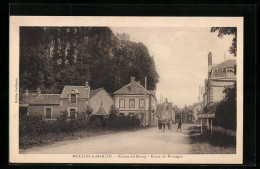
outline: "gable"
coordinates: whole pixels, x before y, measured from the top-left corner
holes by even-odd
[[[62,92],[61,97],[62,98],[69,98],[71,93],[75,93],[78,94],[77,97],[79,99],[85,99],[89,98],[89,93],[90,95],[89,91],[90,89],[89,87],[87,88],[84,86],[65,86]]]
[[[139,83],[135,82],[132,83],[134,84],[130,83],[118,90],[119,91],[114,92],[114,95],[139,95],[148,94],[152,95],[151,92],[150,92],[141,85]]]

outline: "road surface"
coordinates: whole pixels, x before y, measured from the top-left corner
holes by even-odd
[[[160,133],[158,128],[143,129],[135,131],[127,131],[116,133],[109,134],[105,135],[95,136],[78,140],[63,141],[41,147],[36,147],[29,149],[24,150],[20,150],[20,153],[25,154],[107,154],[117,154],[121,153],[128,154],[152,154],[150,153],[159,154],[183,154],[191,152],[191,147],[189,143],[188,134],[188,130],[189,125],[184,124],[182,132],[176,132],[177,125],[173,125],[171,130],[166,129],[165,133]]]

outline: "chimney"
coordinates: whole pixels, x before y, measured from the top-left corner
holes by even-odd
[[[134,81],[135,83],[135,77],[131,77],[131,91],[133,91]]]
[[[28,96],[29,94],[29,90],[27,88],[25,91],[25,96]]]
[[[208,57],[208,77],[212,76],[211,75],[212,63],[212,54],[213,53],[209,52]]]
[[[208,66],[212,66],[212,54],[213,53],[209,52],[208,57]]]
[[[147,89],[147,77],[145,77],[145,89]]]
[[[84,87],[88,92],[88,100],[90,97],[90,89],[89,82],[87,80],[85,83],[85,87]]]
[[[39,97],[41,95],[41,91],[39,87],[38,86],[36,93],[37,93],[37,97]]]
[[[85,84],[85,85],[86,90],[89,86],[88,80]]]
[[[131,77],[131,83],[134,83],[135,81],[135,77]]]

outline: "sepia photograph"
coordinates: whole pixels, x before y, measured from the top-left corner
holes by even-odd
[[[243,18],[235,17],[210,18],[136,17],[30,17],[30,21],[25,17],[11,17],[10,32],[10,62],[15,69],[10,70],[10,101],[13,105],[10,111],[10,146],[11,158],[13,162],[27,162],[114,163],[233,163],[237,164],[242,163],[243,131],[243,90],[238,90],[243,87]],[[61,155],[59,159],[54,160],[57,155]]]

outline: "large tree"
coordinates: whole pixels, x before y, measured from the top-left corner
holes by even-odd
[[[218,37],[221,38],[224,36],[222,35],[232,35],[234,36],[232,41],[232,45],[231,45],[229,50],[231,54],[233,54],[236,58],[237,52],[237,27],[212,27],[211,30],[211,32],[215,32],[218,31]]]
[[[20,32],[20,37],[21,41],[20,46],[20,88],[23,92],[24,89],[35,90],[38,86],[47,93],[60,93],[65,85],[84,85],[88,80],[92,89],[103,87],[111,93],[117,90],[129,82],[130,76],[134,76],[144,84],[144,77],[148,77],[148,89],[152,90],[156,88],[159,77],[155,68],[155,64],[153,59],[150,55],[146,46],[141,43],[137,43],[129,41],[129,35],[125,34],[114,35],[110,28],[106,27],[21,27]]]

